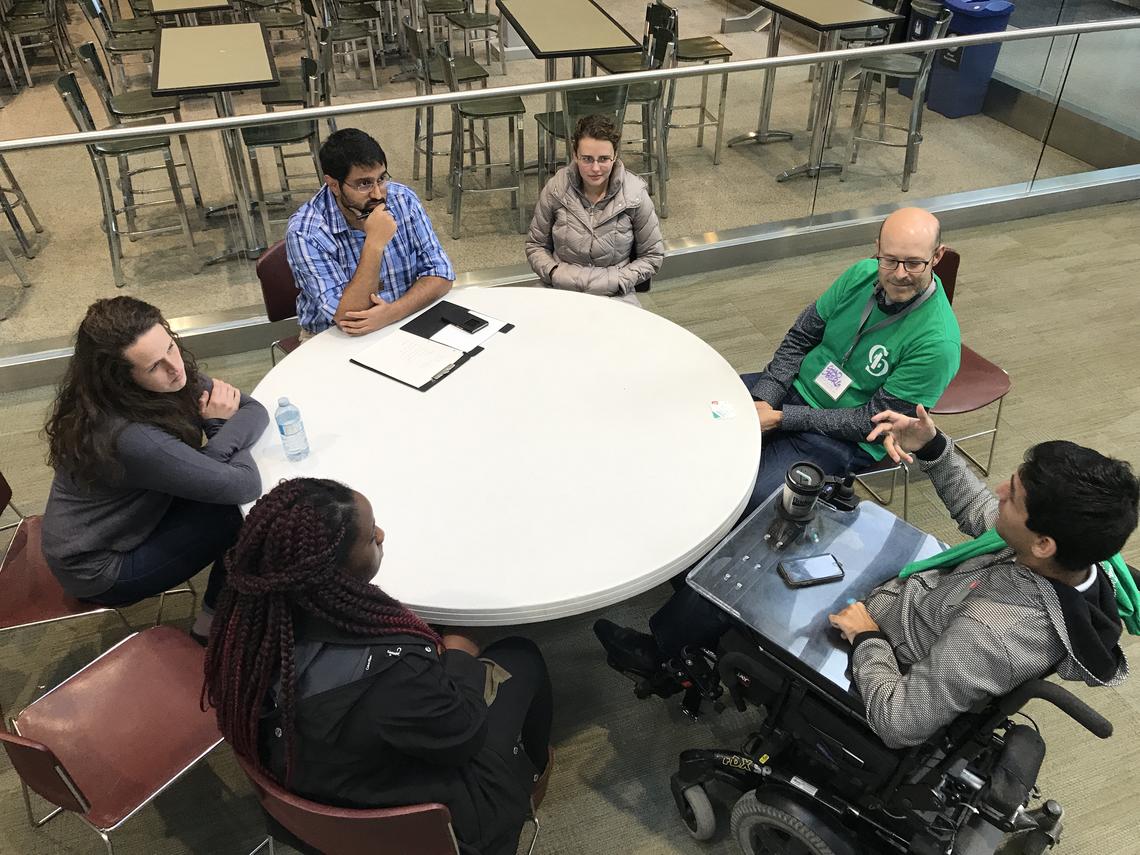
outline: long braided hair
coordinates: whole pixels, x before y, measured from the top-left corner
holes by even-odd
[[[396,633],[414,635],[438,645],[440,638],[423,620],[378,588],[346,571],[351,548],[363,535],[353,491],[337,481],[299,477],[282,482],[252,506],[236,543],[226,555],[227,580],[218,601],[206,657],[203,702],[215,707],[220,731],[238,754],[272,777],[258,756],[259,721],[266,698],[279,675],[281,686],[279,704],[286,741],[286,761],[283,784],[287,786],[291,771],[296,690],[294,616],[311,615],[347,633],[368,637]]]

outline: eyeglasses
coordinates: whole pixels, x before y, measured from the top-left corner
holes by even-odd
[[[615,158],[612,156],[604,156],[595,157],[587,155],[576,155],[577,160],[587,166],[592,166],[595,162],[603,166],[611,164]]]
[[[906,272],[912,274],[918,274],[923,272],[931,262],[933,258],[925,260],[919,259],[898,259],[886,256],[876,256],[878,267],[881,271],[892,272],[901,264]]]
[[[388,171],[384,171],[378,179],[366,178],[358,180],[354,182],[342,182],[354,190],[361,193],[370,193],[375,187],[384,185],[391,180],[391,176]]]

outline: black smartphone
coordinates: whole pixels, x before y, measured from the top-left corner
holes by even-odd
[[[476,333],[487,326],[488,322],[483,318],[473,315],[471,315],[459,324],[459,328],[470,334]]]
[[[779,562],[777,569],[779,573],[789,587],[800,588],[818,585],[840,580],[845,576],[842,566],[831,553],[800,559],[785,559]]]

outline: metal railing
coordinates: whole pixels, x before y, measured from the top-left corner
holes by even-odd
[[[544,95],[608,85],[610,75],[434,94],[310,108],[277,113],[263,113],[87,132],[78,132],[0,141],[0,153],[81,144],[100,143],[154,136],[157,126],[164,136],[203,131],[243,128],[297,121],[302,114],[308,121],[343,117],[357,114],[440,106],[512,95]],[[620,74],[620,83],[668,81],[707,76],[841,62],[898,54],[917,54],[959,47],[1140,29],[1140,16],[1123,19],[1052,26],[885,45],[736,61],[718,64],[687,66]]]

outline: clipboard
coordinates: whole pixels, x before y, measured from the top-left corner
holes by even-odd
[[[445,350],[454,354],[454,360],[443,365],[428,379],[420,383],[415,382],[423,373],[422,366],[418,372],[415,365],[411,365],[408,372],[401,374],[398,363],[402,356],[400,352],[400,339],[389,336],[383,339],[356,358],[350,358],[350,363],[420,391],[427,391],[483,350],[480,346],[466,352],[428,340],[423,344],[416,347],[426,347],[428,342],[434,348],[438,348],[441,353],[425,355],[429,359],[434,355],[438,358],[441,354],[445,359],[451,355],[441,352]],[[414,338],[410,336],[402,340],[405,347],[412,341],[418,341],[421,337]],[[368,354],[378,349],[382,352],[375,353],[372,359],[368,359]],[[413,354],[414,358],[424,354]],[[388,365],[387,370],[380,365]]]

